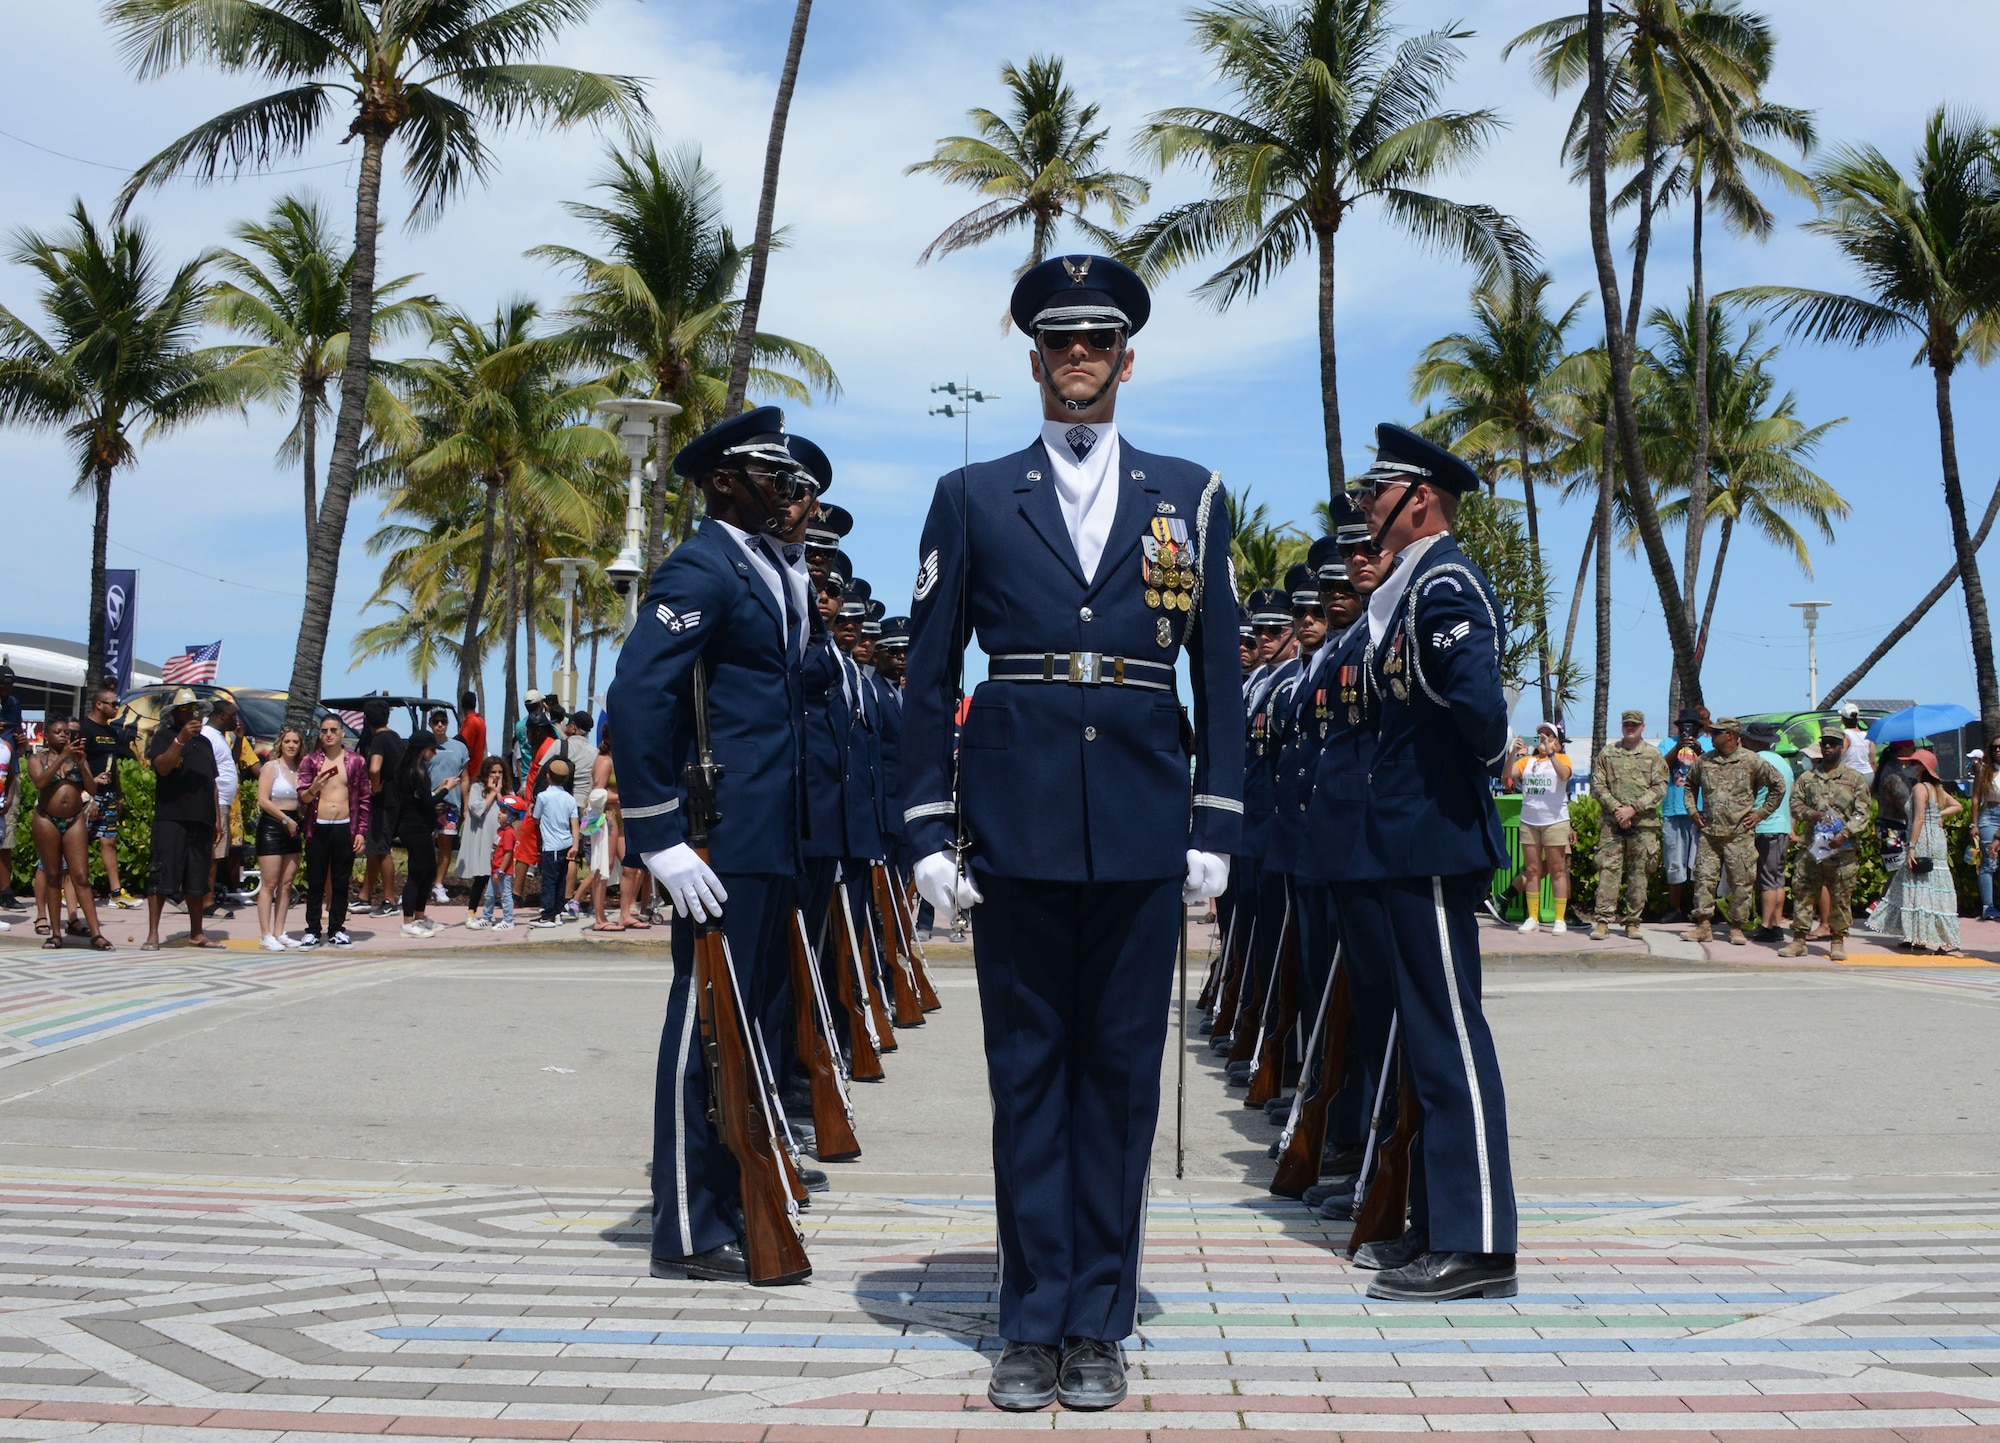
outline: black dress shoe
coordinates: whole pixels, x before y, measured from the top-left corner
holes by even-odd
[[[1294,1102],[1294,1094],[1285,1095],[1267,1100],[1263,1105],[1267,1117],[1275,1125],[1282,1125],[1288,1118]]]
[[[1429,1251],[1428,1237],[1417,1229],[1410,1229],[1394,1241],[1366,1243],[1356,1250],[1352,1261],[1355,1266],[1371,1270],[1392,1270],[1402,1267]]]
[[[1210,1035],[1213,1031],[1214,1023],[1212,1017],[1206,1017],[1198,1024],[1198,1032],[1202,1035]]]
[[[1516,1296],[1518,1289],[1514,1254],[1431,1251],[1400,1267],[1380,1273],[1369,1285],[1369,1298],[1417,1301],[1439,1301],[1469,1297],[1497,1299]]]
[[[1247,1085],[1251,1072],[1251,1063],[1248,1059],[1240,1061],[1229,1063],[1226,1070],[1229,1084],[1235,1086]]]
[[[1307,1207],[1316,1209],[1332,1198],[1344,1196],[1351,1201],[1358,1175],[1353,1173],[1323,1175],[1322,1181],[1308,1188],[1300,1199]]]
[[[1212,1050],[1218,1054],[1225,1054],[1233,1049],[1233,1038],[1231,1034],[1223,1033],[1212,1037],[1211,1044]]]
[[[1008,1342],[993,1369],[987,1391],[989,1401],[1002,1410],[1023,1412],[1038,1410],[1047,1406],[1057,1398],[1058,1350],[1052,1345],[1032,1343]]]
[[[1355,1206],[1352,1190],[1342,1194],[1336,1194],[1328,1197],[1318,1205],[1315,1211],[1321,1219],[1332,1222],[1352,1222],[1355,1212]]]
[[[1074,1410],[1095,1411],[1113,1408],[1126,1399],[1128,1389],[1126,1363],[1119,1343],[1083,1338],[1069,1338],[1064,1341],[1060,1365],[1057,1397],[1064,1407]]]
[[[1362,1147],[1337,1147],[1329,1142],[1323,1150],[1321,1172],[1324,1177],[1333,1177],[1346,1174],[1358,1174],[1364,1163],[1366,1155]]]
[[[797,1171],[809,1194],[826,1192],[830,1190],[830,1182],[826,1172],[799,1164]]]
[[[650,1273],[656,1278],[735,1282],[749,1282],[749,1270],[743,1245],[734,1240],[694,1255],[674,1258],[652,1255],[650,1259]]]

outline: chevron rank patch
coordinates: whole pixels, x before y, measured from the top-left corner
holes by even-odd
[[[916,577],[913,598],[917,602],[922,602],[931,594],[938,582],[940,574],[940,552],[934,547],[922,560]]]
[[[1440,651],[1448,650],[1458,642],[1470,635],[1471,625],[1468,621],[1460,621],[1449,629],[1433,633],[1430,640],[1434,649]]]
[[[657,618],[670,633],[678,635],[691,630],[698,626],[702,619],[702,613],[696,609],[681,613],[677,613],[663,602],[656,609]]]

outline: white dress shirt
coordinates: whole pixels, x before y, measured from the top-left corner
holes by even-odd
[[[793,652],[802,654],[807,621],[806,609],[810,578],[805,565],[803,546],[783,544],[774,538],[751,534],[717,517],[717,524],[735,540],[750,562],[756,575],[777,606],[782,638]],[[788,614],[792,619],[796,635],[788,638],[783,634],[784,620]]]
[[[1118,440],[1115,422],[1087,423],[1044,420],[1041,434],[1052,464],[1059,506],[1086,583],[1093,581],[1095,572],[1108,541],[1118,502],[1119,490],[1116,471]],[[1080,462],[1068,438],[1074,433],[1090,447]]]
[[[1379,648],[1421,558],[1445,532],[1439,532],[1414,542],[1398,554],[1391,572],[1369,599],[1367,613],[1371,642]]]

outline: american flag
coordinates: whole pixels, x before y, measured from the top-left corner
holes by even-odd
[[[189,646],[185,653],[168,658],[162,666],[162,682],[169,685],[212,684],[217,676],[222,640],[210,644]]]
[[[351,710],[336,710],[334,714],[344,722],[350,729],[358,734],[363,728],[365,724],[365,718],[363,712]]]

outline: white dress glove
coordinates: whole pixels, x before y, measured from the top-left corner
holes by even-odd
[[[1184,904],[1190,904],[1219,897],[1227,888],[1229,875],[1229,858],[1223,855],[1193,850],[1186,852],[1187,872],[1183,890]]]
[[[972,881],[970,874],[960,875],[956,861],[950,851],[939,851],[919,860],[913,868],[914,880],[919,892],[942,915],[949,916],[982,903],[984,898]]]
[[[642,859],[647,869],[659,882],[680,915],[698,921],[720,918],[727,893],[716,874],[690,845],[683,843],[666,849],[644,854]]]

